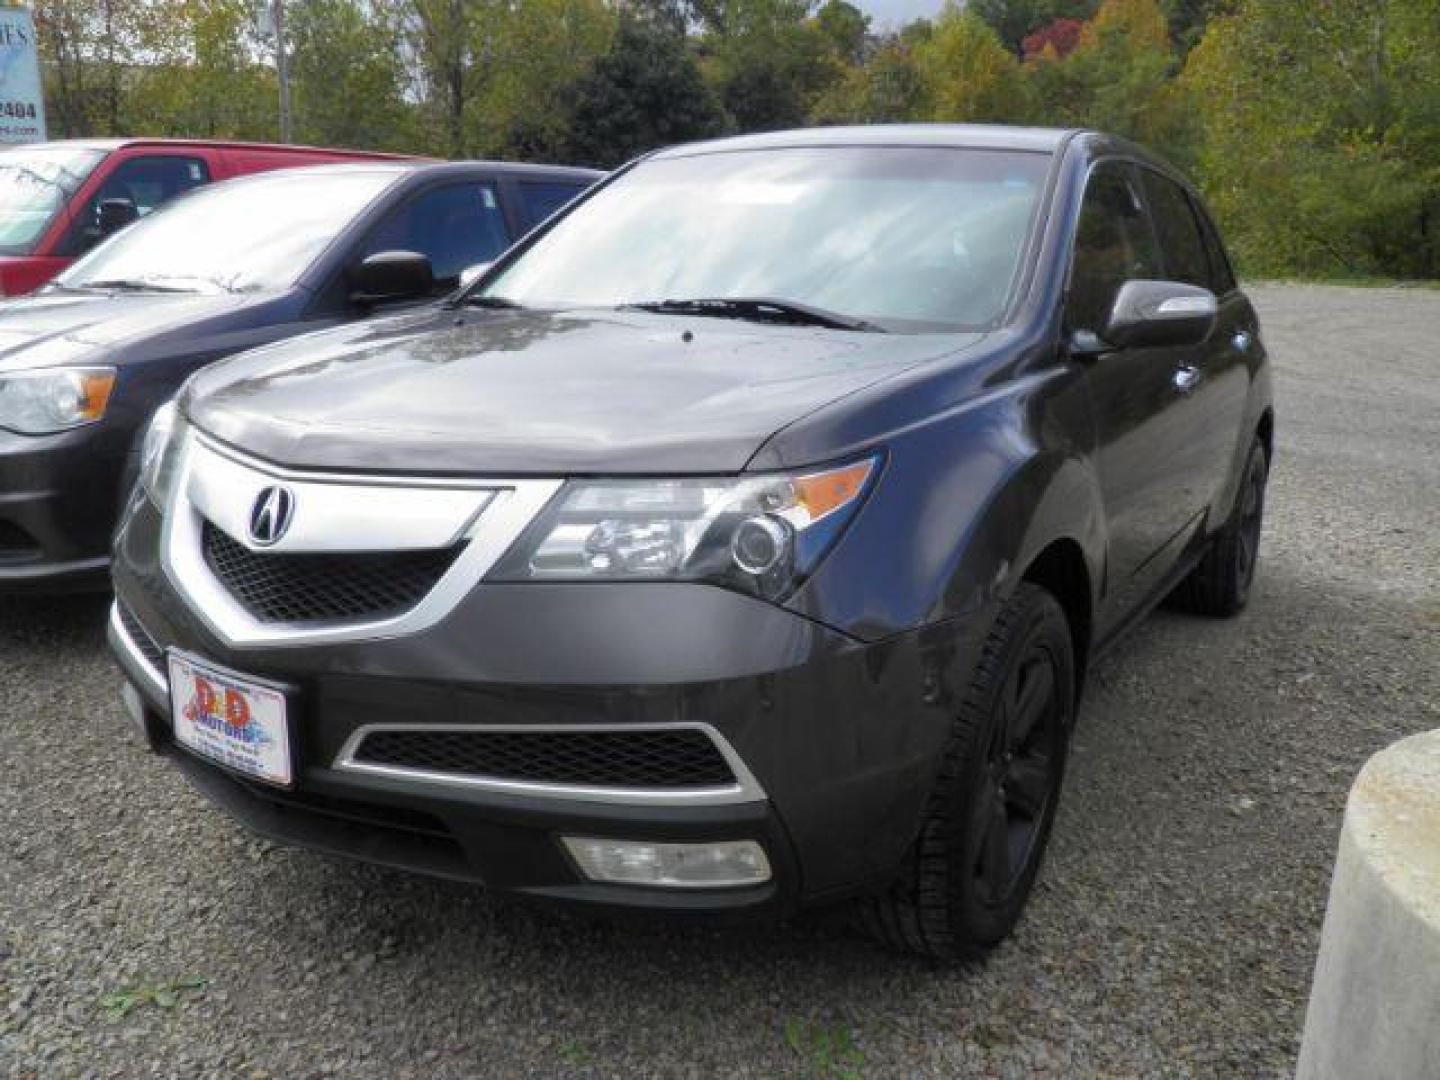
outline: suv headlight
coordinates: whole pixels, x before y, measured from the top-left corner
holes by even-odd
[[[745,477],[572,481],[489,574],[492,580],[672,580],[705,581],[772,599],[787,595],[813,570],[863,501],[878,468],[878,457],[827,470]]]
[[[147,428],[142,445],[140,468],[140,483],[157,508],[164,512],[168,506],[176,478],[187,425],[173,400],[161,406],[153,415]]]
[[[84,367],[23,370],[0,374],[0,427],[20,434],[35,435],[49,434],[96,422],[103,418],[117,376],[112,367]]]

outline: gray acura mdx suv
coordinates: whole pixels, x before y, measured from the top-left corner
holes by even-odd
[[[599,185],[444,305],[297,339],[199,372],[149,432],[142,481],[116,539],[111,637],[142,730],[207,795],[257,831],[291,842],[576,906],[694,914],[773,914],[853,897],[878,936],[931,956],[977,954],[1011,930],[1032,887],[1053,820],[1085,672],[1096,656],[1165,596],[1206,615],[1232,615],[1244,607],[1254,571],[1273,428],[1269,373],[1255,318],[1198,196],[1171,167],[1131,143],[1089,132],[951,126],[803,130],[683,146],[647,156]]]

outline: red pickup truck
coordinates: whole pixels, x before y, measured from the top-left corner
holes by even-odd
[[[393,159],[397,155],[282,145],[161,139],[97,139],[38,143],[0,150],[0,295],[15,296],[35,290],[110,233],[168,199],[200,185],[246,174],[287,167],[369,159]]]

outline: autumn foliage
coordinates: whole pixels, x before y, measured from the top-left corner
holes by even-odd
[[[1024,38],[1022,44],[1023,57],[1028,61],[1043,59],[1063,59],[1072,53],[1080,43],[1086,25],[1081,20],[1072,18],[1061,18],[1043,27]]]
[[[1098,128],[1137,140],[1161,152],[1198,179],[1247,272],[1440,277],[1440,0],[946,0],[933,17],[880,31],[852,0],[286,0],[296,140],[461,157],[502,156],[613,166],[650,146],[736,131],[814,124],[925,121],[1009,122]],[[275,41],[265,34],[256,0],[33,0],[54,137],[145,133],[269,140],[277,137]]]

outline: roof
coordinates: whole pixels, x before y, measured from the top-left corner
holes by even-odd
[[[103,151],[107,152],[134,146],[199,147],[219,149],[283,151],[322,155],[328,154],[384,160],[407,160],[412,156],[374,151],[331,147],[224,140],[212,140],[154,137],[135,137],[131,138],[93,138],[54,140],[44,143],[24,144],[30,146],[62,146]]]
[[[248,174],[235,179],[313,175],[333,176],[337,175],[372,172],[392,173],[397,175],[422,173],[426,175],[468,177],[480,172],[488,175],[558,179],[570,179],[590,183],[604,176],[604,172],[578,167],[525,164],[484,160],[464,161],[382,160],[363,160],[310,164],[273,171]]]
[[[1055,152],[1076,132],[1067,129],[971,124],[894,124],[879,125],[820,127],[740,136],[678,146],[659,152],[656,157],[680,157],[699,153],[821,146],[888,146],[939,147]]]

